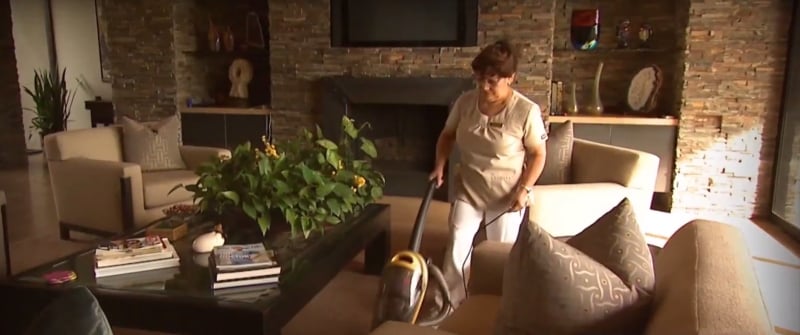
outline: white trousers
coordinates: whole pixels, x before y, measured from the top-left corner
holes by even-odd
[[[514,212],[505,212],[509,209],[480,211],[465,202],[457,200],[451,205],[449,220],[449,240],[444,259],[443,274],[448,284],[452,302],[454,306],[458,306],[466,297],[465,278],[468,277],[471,258],[471,252],[474,238],[482,224],[486,224],[486,234],[487,240],[512,243],[516,240],[518,232],[525,210]],[[489,222],[503,214],[494,223]]]

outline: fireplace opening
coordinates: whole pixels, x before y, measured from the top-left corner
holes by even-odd
[[[448,113],[448,106],[424,105],[380,104],[353,104],[349,112],[351,116],[360,123],[367,123],[371,125],[363,130],[365,136],[373,140],[379,155],[373,162],[376,168],[385,173],[394,173],[408,171],[430,172],[435,162],[435,148],[439,133],[444,126]]]
[[[463,92],[474,86],[469,78],[433,78],[429,77],[401,78],[335,76],[321,79],[320,99],[316,105],[317,115],[321,127],[326,136],[337,138],[341,135],[340,125],[342,116],[346,115],[354,119],[357,125],[367,122],[371,126],[364,129],[364,135],[375,143],[379,155],[373,162],[375,168],[383,174],[386,180],[384,195],[416,197],[423,197],[429,185],[428,177],[434,165],[437,139],[446,121],[451,103]],[[454,149],[449,158],[442,186],[434,193],[434,200],[451,201],[454,169],[458,161],[458,152]]]

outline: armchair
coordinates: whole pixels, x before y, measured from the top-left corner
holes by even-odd
[[[169,193],[176,184],[187,184],[196,182],[198,177],[194,171],[204,161],[216,155],[231,154],[227,149],[192,146],[183,146],[179,149],[187,169],[143,172],[140,165],[123,161],[122,126],[112,126],[60,132],[48,135],[44,138],[44,146],[62,239],[69,239],[70,230],[104,236],[116,234],[145,225],[161,216],[162,210],[176,204],[192,202],[192,194],[182,189]]]
[[[534,200],[530,208],[530,218],[554,236],[572,236],[586,228],[626,197],[630,199],[636,209],[649,210],[656,183],[660,158],[652,154],[640,151],[578,139],[573,139],[571,178],[569,184],[537,185],[533,187]]]

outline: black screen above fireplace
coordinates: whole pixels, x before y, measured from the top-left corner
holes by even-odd
[[[331,0],[331,42],[333,47],[446,47],[477,46],[478,0]]]

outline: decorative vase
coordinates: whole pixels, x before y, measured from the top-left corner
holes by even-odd
[[[578,108],[576,93],[576,83],[572,82],[570,86],[570,90],[564,102],[564,112],[569,115],[573,115],[578,113],[579,109]]]
[[[228,28],[227,26],[222,34],[222,43],[226,52],[233,52],[235,49],[235,37],[230,27],[228,25]]]
[[[577,9],[572,11],[572,15],[570,25],[570,40],[573,47],[578,50],[592,50],[598,47],[599,39],[599,31],[600,27],[599,16],[599,9]]]
[[[209,46],[209,50],[213,52],[219,52],[221,48],[222,39],[221,37],[221,33],[211,19],[209,17],[208,40]]]
[[[208,253],[212,251],[214,247],[221,246],[225,244],[225,239],[220,231],[212,231],[207,233],[200,235],[194,239],[192,244],[192,248],[195,253]]]
[[[591,100],[586,107],[586,114],[598,115],[603,113],[603,104],[601,100],[600,93],[600,82],[604,63],[600,62],[598,66],[594,80]]]

